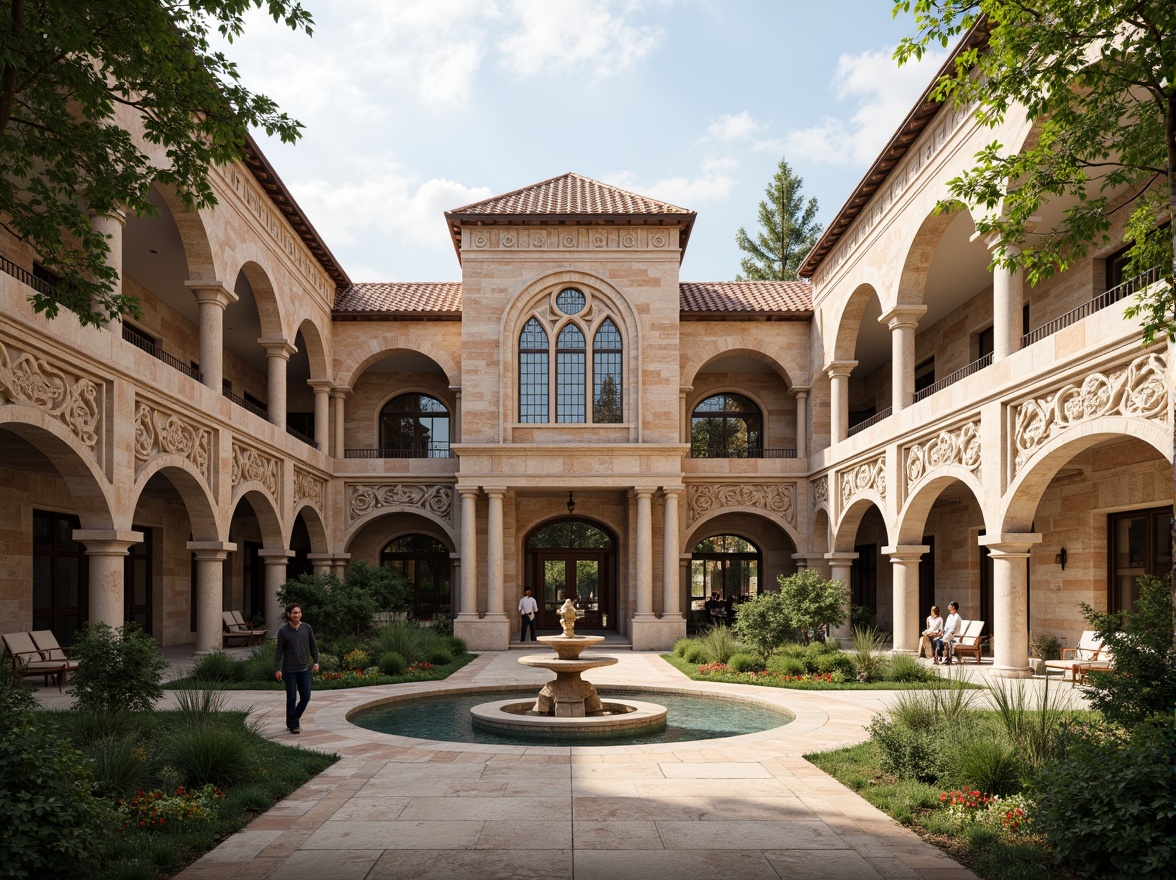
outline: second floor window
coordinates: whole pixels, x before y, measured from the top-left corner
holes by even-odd
[[[380,446],[385,457],[425,458],[448,458],[450,454],[450,414],[442,402],[428,395],[415,393],[396,396],[382,409],[380,417]]]
[[[694,410],[691,429],[691,455],[695,458],[745,458],[762,456],[763,444],[763,417],[757,405],[749,399],[739,394],[724,393],[712,396],[702,401]]]

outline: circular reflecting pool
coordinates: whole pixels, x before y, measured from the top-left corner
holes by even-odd
[[[794,719],[787,711],[755,703],[651,691],[630,691],[607,693],[602,688],[601,699],[634,700],[656,703],[668,708],[667,724],[663,729],[602,739],[598,734],[585,736],[569,732],[538,732],[524,736],[485,729],[474,725],[470,709],[491,699],[534,699],[534,691],[473,693],[449,696],[435,696],[392,703],[358,711],[349,716],[351,723],[370,730],[407,737],[452,742],[504,745],[598,746],[613,743],[620,745],[670,743],[735,736],[781,727]]]

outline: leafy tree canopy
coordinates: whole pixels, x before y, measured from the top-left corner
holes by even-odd
[[[849,590],[844,581],[826,581],[816,569],[803,569],[790,576],[780,575],[778,579],[782,600],[794,627],[800,631],[804,642],[808,644],[811,632],[815,633],[823,627],[831,629],[845,622],[849,600]]]
[[[214,33],[231,42],[244,32],[244,14],[256,6],[292,29],[311,32],[312,18],[295,0],[0,0],[0,211],[0,223],[18,239],[30,245],[43,265],[61,280],[55,285],[42,285],[31,298],[35,309],[53,318],[62,306],[73,311],[84,325],[125,313],[138,314],[137,300],[117,291],[117,270],[107,265],[109,248],[103,235],[91,229],[90,215],[111,215],[118,211],[147,216],[156,212],[147,195],[154,181],[173,187],[188,208],[207,208],[217,203],[208,178],[210,167],[242,158],[248,127],[258,127],[291,143],[302,127],[263,95],[251,93],[241,82],[237,66],[209,44]],[[115,118],[139,119],[141,140],[160,148],[149,157]]]
[[[741,274],[737,275],[737,280],[797,280],[799,266],[816,243],[823,227],[816,221],[818,206],[816,198],[810,198],[805,204],[802,192],[803,179],[795,175],[783,157],[770,183],[765,189],[766,200],[760,202],[758,210],[759,233],[753,238],[741,227],[737,234],[737,245],[747,256],[740,261]]]
[[[1014,105],[1034,124],[1032,137],[1018,153],[1016,146],[992,142],[977,154],[975,167],[949,182],[950,197],[987,210],[976,221],[977,232],[999,234],[998,264],[1023,266],[1030,284],[1046,278],[1085,256],[1090,248],[1107,244],[1116,212],[1130,212],[1124,241],[1134,242],[1129,270],[1133,274],[1160,264],[1168,281],[1138,300],[1127,314],[1142,316],[1146,343],[1173,332],[1173,229],[1161,225],[1176,204],[1176,4],[1166,0],[894,0],[893,15],[913,13],[917,33],[901,42],[894,55],[900,64],[921,58],[930,44],[948,45],[975,27],[984,37],[958,53],[954,68],[935,85],[934,97],[967,105],[977,103],[980,123],[995,128]],[[1059,224],[1049,229],[1035,228],[1041,207],[1052,200],[1070,205]]]

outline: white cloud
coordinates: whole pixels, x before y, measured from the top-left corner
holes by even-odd
[[[837,99],[857,105],[848,117],[829,116],[816,125],[787,132],[783,138],[758,142],[755,149],[786,155],[792,161],[803,159],[819,163],[864,165],[874,159],[946,57],[945,52],[928,52],[920,62],[911,62],[899,68],[893,60],[890,50],[864,52],[858,55],[841,55],[833,82]]]
[[[694,178],[672,177],[644,183],[634,174],[627,171],[604,177],[604,181],[627,190],[681,207],[691,209],[699,203],[722,201],[729,196],[736,183],[735,179],[721,172],[705,170]]]
[[[547,70],[575,71],[588,69],[596,78],[628,70],[659,45],[664,35],[662,28],[637,25],[630,20],[634,11],[634,4],[609,2],[602,0],[515,0],[512,7],[520,30],[499,41],[503,67],[521,77],[528,77]]]
[[[709,125],[707,131],[709,136],[718,140],[729,141],[744,140],[759,131],[760,126],[746,110],[737,114],[724,115]]]

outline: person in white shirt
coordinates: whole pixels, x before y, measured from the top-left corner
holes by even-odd
[[[942,645],[937,662],[950,664],[954,658],[953,645],[960,637],[962,633],[962,620],[958,612],[959,608],[958,603],[953,601],[948,606],[949,613],[943,625]]]
[[[922,651],[928,658],[933,660],[938,655],[942,639],[944,621],[937,606],[931,605],[930,614],[926,619],[926,627],[922,633]]]
[[[518,607],[521,615],[522,621],[521,641],[526,641],[527,632],[529,627],[532,641],[537,641],[536,636],[534,619],[538,609],[537,601],[533,598],[531,589],[527,588],[524,592],[524,596],[520,599]]]

